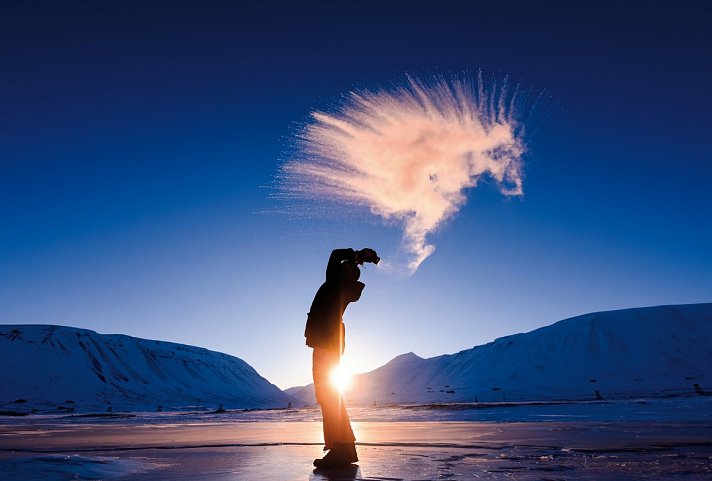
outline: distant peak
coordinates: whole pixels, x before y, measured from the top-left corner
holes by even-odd
[[[411,362],[424,359],[411,352],[407,352],[409,353],[402,354],[392,359],[387,365],[406,363],[404,362]]]

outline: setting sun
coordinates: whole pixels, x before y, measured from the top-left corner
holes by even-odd
[[[331,383],[340,393],[344,393],[351,386],[352,380],[352,374],[342,365],[337,366],[331,373],[330,378]]]

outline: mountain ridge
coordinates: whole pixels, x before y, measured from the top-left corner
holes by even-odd
[[[712,370],[706,368],[712,357],[712,324],[712,303],[666,305],[593,312],[572,317],[526,332],[500,337],[488,343],[455,353],[423,359],[412,353],[401,355],[373,371],[355,376],[352,389],[345,395],[349,405],[367,405],[387,403],[467,402],[486,401],[582,400],[605,398],[693,394],[712,384]],[[312,385],[288,388],[285,392],[309,404],[314,402]]]
[[[294,400],[264,378],[241,358],[199,347],[164,341],[144,339],[122,334],[101,334],[88,329],[46,324],[28,325],[0,325],[0,361],[6,369],[0,370],[0,410],[48,412],[56,411],[81,412],[178,410],[203,406],[209,408],[264,408],[285,407]]]

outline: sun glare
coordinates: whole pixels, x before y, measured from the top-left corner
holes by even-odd
[[[333,386],[341,393],[347,391],[351,384],[352,380],[352,375],[345,369],[343,365],[340,365],[332,370],[330,377],[330,381]]]

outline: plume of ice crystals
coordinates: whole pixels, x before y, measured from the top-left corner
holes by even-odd
[[[376,216],[403,228],[403,246],[408,258],[406,268],[411,275],[436,247],[428,242],[428,236],[457,212],[466,201],[466,194],[484,175],[494,180],[505,195],[522,195],[522,156],[525,150],[520,134],[522,130],[516,119],[517,91],[509,93],[506,82],[486,84],[480,74],[476,79],[457,77],[449,79],[439,77],[427,82],[408,76],[403,86],[387,90],[351,92],[337,109],[331,112],[314,112],[297,139],[298,155],[281,167],[281,191],[296,197],[365,206]]]

